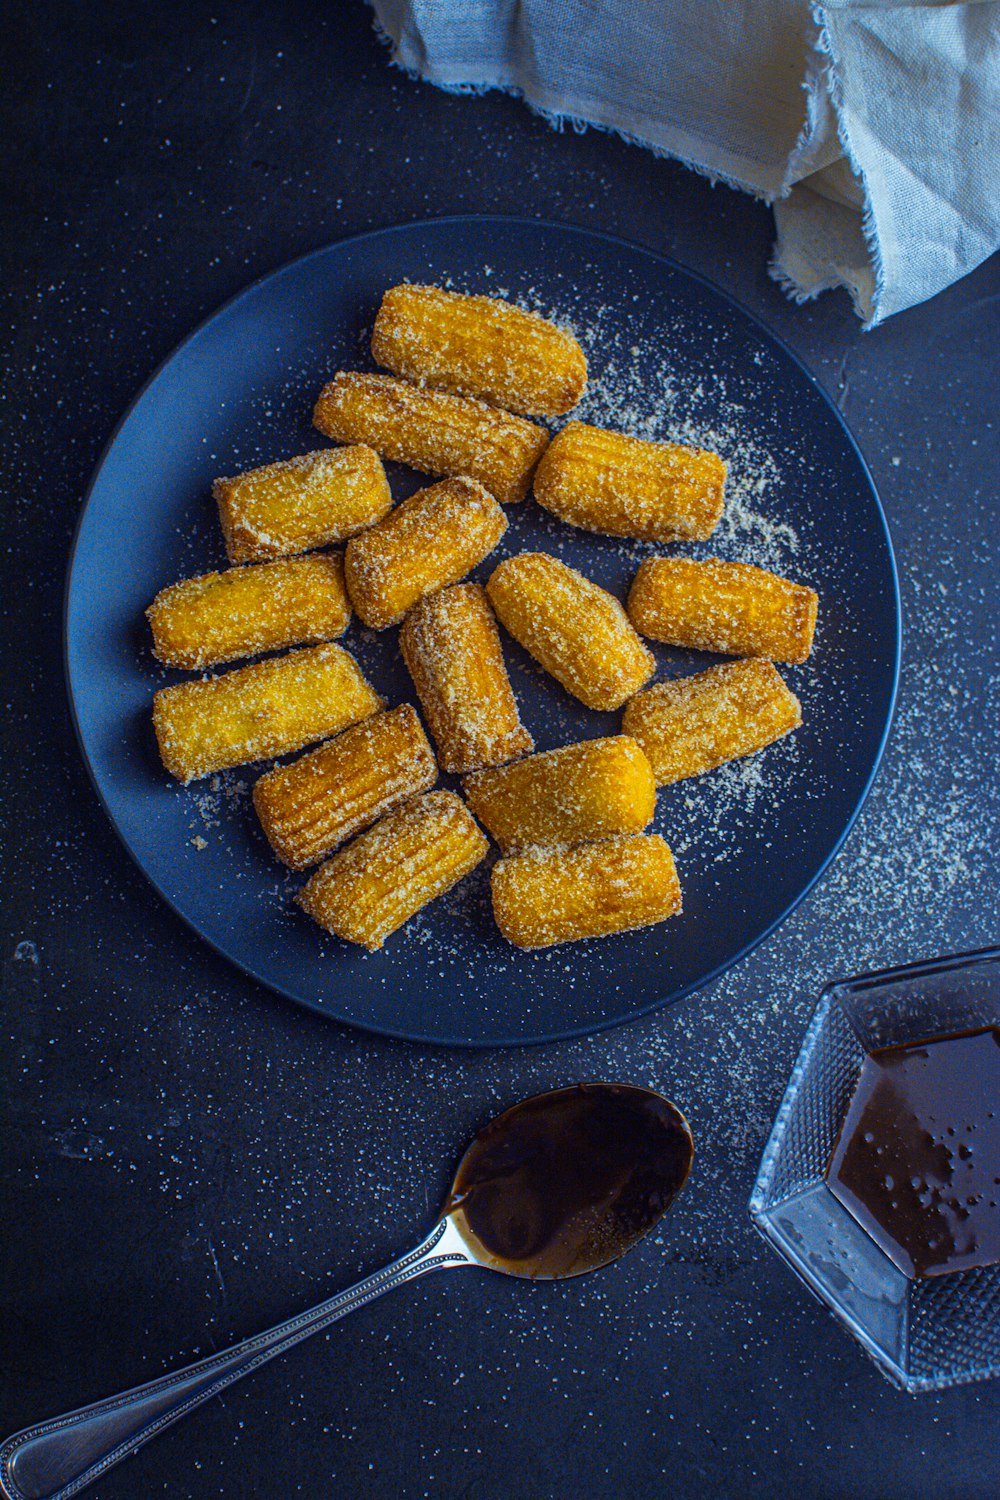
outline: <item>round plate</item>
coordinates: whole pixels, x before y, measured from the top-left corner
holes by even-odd
[[[70,566],[66,606],[66,671],[81,747],[100,798],[128,850],[165,900],[216,949],[270,988],[342,1022],[412,1040],[471,1045],[534,1042],[585,1033],[629,1019],[702,986],[760,941],[802,899],[842,842],[868,790],[884,744],[894,699],[899,649],[898,591],[886,524],[866,466],[836,410],[806,371],[759,323],[710,285],[652,252],[578,228],[505,218],[467,217],[413,224],[359,236],[313,253],[267,277],[224,306],[169,357],[126,414],[101,461],[82,514]],[[803,728],[757,755],[661,791],[655,825],[674,849],[683,888],[684,914],[653,928],[534,953],[516,952],[499,934],[490,917],[488,863],[369,955],[326,935],[290,902],[301,881],[274,862],[248,799],[258,766],[179,787],[159,764],[149,718],[153,692],[183,674],[163,672],[152,658],[144,609],[166,583],[226,564],[210,489],[212,478],[326,445],[310,424],[318,388],[340,367],[371,367],[367,338],[383,290],[406,279],[507,296],[571,323],[589,354],[591,385],[575,416],[654,437],[674,436],[718,449],[729,462],[727,513],[711,542],[671,550],[749,561],[813,585],[820,594],[820,623],[809,663],[781,671],[803,703]],[[501,557],[529,548],[553,552],[622,598],[647,545],[587,534],[559,523],[530,501],[508,508],[510,531],[476,576],[484,578]],[[505,636],[505,651],[524,718],[540,749],[618,730],[621,717],[583,709]],[[354,622],[343,640],[390,703],[416,700],[392,630],[376,636]],[[656,646],[659,677],[697,670],[712,658]],[[397,497],[429,481],[390,465]]]

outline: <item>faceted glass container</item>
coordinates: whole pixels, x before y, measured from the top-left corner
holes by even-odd
[[[805,1039],[764,1153],[750,1205],[751,1218],[762,1235],[860,1343],[887,1377],[914,1394],[1000,1374],[1000,1265],[912,1280],[897,1268],[832,1193],[823,1178],[867,1053],[940,1035],[1000,1025],[1000,947],[855,977],[826,987]]]

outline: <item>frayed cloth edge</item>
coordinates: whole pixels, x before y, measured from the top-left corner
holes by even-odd
[[[768,275],[779,287],[785,295],[797,305],[802,305],[817,300],[822,293],[842,286],[843,282],[837,277],[826,280],[807,290],[800,285],[780,263],[778,250],[776,246],[768,265]]]
[[[864,197],[864,207],[861,214],[861,232],[872,266],[875,281],[870,316],[860,304],[857,295],[849,288],[856,311],[863,320],[863,331],[870,331],[882,321],[881,307],[886,289],[885,267],[880,235],[867,175],[857,154],[847,126],[842,86],[837,67],[837,59],[825,8],[822,4],[813,4],[810,13],[818,29],[816,44],[817,51],[828,59],[825,71],[825,79],[836,119],[838,138],[850,165],[861,186]]]
[[[625,143],[648,151],[658,159],[674,160],[708,181],[713,186],[720,184],[747,194],[769,206],[784,193],[782,183],[772,193],[721,169],[703,165],[679,151],[658,144],[614,124],[552,109],[532,99],[522,86],[498,82],[444,81],[433,77],[429,70],[403,60],[398,53],[402,42],[385,28],[375,8],[375,0],[365,0],[373,17],[373,27],[380,41],[391,49],[390,63],[413,81],[421,81],[452,95],[481,96],[494,90],[517,99],[559,134],[568,128],[581,135],[592,129],[613,135]]]

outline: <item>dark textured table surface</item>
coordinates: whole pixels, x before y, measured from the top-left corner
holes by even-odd
[[[431,1278],[374,1305],[231,1390],[97,1483],[94,1497],[477,1496],[483,1500],[647,1496],[994,1496],[1000,1457],[998,1385],[912,1399],[893,1390],[752,1232],[744,1210],[767,1131],[820,985],[836,975],[996,941],[998,924],[996,411],[999,292],[997,258],[936,299],[865,336],[842,293],[796,309],[766,277],[772,221],[766,208],[600,132],[557,134],[508,97],[448,97],[393,70],[362,4],[301,2],[270,6],[14,5],[5,17],[3,227],[7,247],[3,569],[4,999],[3,1426],[5,1432],[139,1381],[300,1310],[405,1249],[426,1228],[463,1141],[498,1107],[545,1087],[603,1074],[658,1085],[686,1108],[700,1147],[695,1177],[657,1236],[615,1269],[577,1284],[532,1287],[482,1275]],[[470,210],[536,215],[623,234],[700,270],[775,328],[837,400],[869,462],[888,514],[900,569],[905,637],[900,703],[884,766],[860,821],[823,881],[779,932],[721,982],[667,1012],[588,1041],[481,1054],[413,1047],[344,1031],[257,988],[208,950],[162,905],[120,847],[88,784],[69,724],[62,679],[60,612],[67,549],[88,477],[118,417],[148,373],[194,325],[243,285],[300,253],[366,227]]]

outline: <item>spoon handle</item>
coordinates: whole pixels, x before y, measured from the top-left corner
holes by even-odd
[[[442,1220],[416,1249],[351,1288],[269,1330],[189,1366],[112,1397],[26,1429],[6,1440],[0,1448],[0,1494],[8,1500],[68,1500],[124,1457],[136,1451],[147,1440],[270,1359],[389,1290],[438,1267],[473,1262],[450,1219]]]

